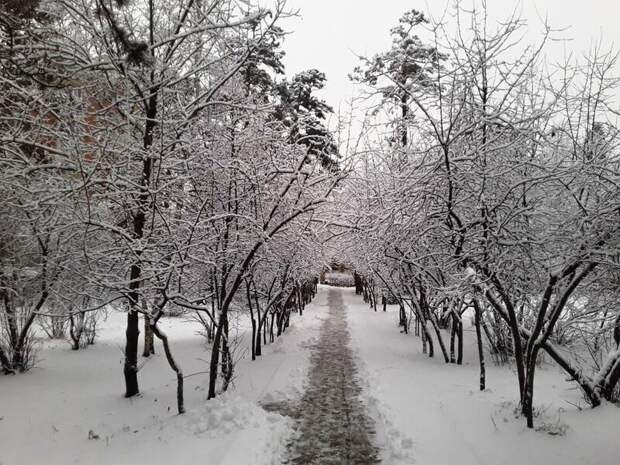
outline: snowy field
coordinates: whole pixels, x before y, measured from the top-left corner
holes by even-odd
[[[258,465],[281,464],[293,421],[276,413],[265,412],[258,403],[300,399],[309,365],[309,346],[317,341],[320,327],[327,314],[327,287],[320,285],[318,295],[302,316],[293,315],[290,329],[274,343],[266,346],[263,357],[253,363],[247,353],[238,352],[237,377],[229,392],[212,401],[206,402],[207,364],[208,354],[196,323],[179,318],[168,318],[162,323],[170,338],[173,350],[186,375],[186,387],[187,415],[175,415],[175,381],[157,344],[157,356],[144,361],[140,374],[142,396],[130,400],[123,398],[122,359],[124,315],[111,313],[95,346],[74,353],[66,343],[42,343],[37,367],[25,374],[0,377],[0,461],[2,465],[128,464],[132,463],[165,464]],[[535,465],[611,465],[618,464],[620,409],[612,405],[579,411],[576,405],[584,405],[578,390],[553,366],[542,367],[537,377],[536,405],[541,411],[535,422],[544,429],[528,430],[523,419],[515,416],[516,383],[513,371],[488,363],[486,392],[477,392],[478,372],[472,331],[467,331],[464,366],[446,366],[439,358],[429,359],[421,352],[419,340],[413,335],[398,334],[396,307],[375,313],[349,288],[342,289],[354,354],[357,361],[363,400],[374,422],[384,464]],[[246,349],[248,341],[242,341],[239,351]]]
[[[125,315],[116,313],[109,316],[95,345],[76,352],[70,350],[69,345],[61,342],[42,343],[37,367],[27,373],[14,376],[0,376],[0,465],[128,464],[133,463],[163,464],[254,465],[279,464],[290,430],[291,420],[275,413],[268,413],[258,406],[258,401],[273,401],[300,397],[309,361],[306,346],[315,340],[326,309],[326,293],[320,292],[301,317],[293,313],[291,325],[281,338],[263,348],[263,356],[253,363],[248,353],[247,339],[240,341],[238,352],[237,376],[229,392],[207,403],[207,373],[190,376],[185,380],[186,415],[177,416],[175,398],[176,380],[168,366],[158,340],[155,358],[145,359],[139,375],[141,394],[139,398],[125,399],[122,371]],[[162,327],[169,336],[172,349],[186,376],[208,370],[208,356],[197,323],[179,318],[168,318],[162,321]]]
[[[609,404],[593,410],[586,406],[576,385],[565,381],[565,376],[554,366],[545,366],[537,372],[535,405],[542,412],[535,422],[537,426],[546,425],[538,431],[527,430],[523,417],[515,415],[518,393],[515,373],[509,367],[496,367],[487,359],[487,389],[483,393],[478,390],[479,373],[474,331],[467,322],[465,334],[464,365],[445,366],[440,354],[431,360],[422,353],[419,339],[412,334],[398,334],[398,306],[387,306],[387,313],[373,311],[356,296],[353,289],[343,289],[348,310],[349,325],[361,372],[365,374],[366,397],[385,443],[385,463],[398,463],[480,465],[612,465],[620,463],[620,441],[618,433],[620,422],[620,408]],[[584,406],[581,412],[575,405]]]

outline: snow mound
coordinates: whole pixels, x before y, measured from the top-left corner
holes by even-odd
[[[262,465],[280,465],[286,450],[286,446],[292,431],[292,420],[274,412],[267,412],[257,404],[239,396],[226,393],[206,402],[203,408],[196,412],[187,414],[187,418],[180,426],[184,433],[190,436],[208,439],[215,448],[211,457],[214,463],[221,465],[239,465],[243,464]]]
[[[193,417],[185,426],[192,434],[215,438],[250,429],[271,428],[282,425],[288,428],[288,419],[276,413],[266,411],[258,405],[241,397],[223,394],[207,402],[202,410],[193,415]]]

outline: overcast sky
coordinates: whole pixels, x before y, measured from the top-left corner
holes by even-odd
[[[392,0],[288,0],[287,5],[289,9],[299,10],[300,17],[286,20],[282,25],[290,34],[283,45],[286,52],[285,64],[289,75],[307,68],[316,68],[326,73],[329,82],[322,94],[323,98],[337,110],[341,103],[345,106],[355,89],[346,76],[358,63],[357,55],[370,55],[387,49],[390,45],[389,29],[396,25],[402,13],[413,8],[438,15],[444,10],[447,1]],[[569,52],[581,53],[587,50],[593,42],[602,38],[605,45],[620,45],[620,3],[616,0],[522,0],[518,5],[523,17],[530,23],[530,36],[532,41],[542,32],[541,18],[547,16],[553,28],[569,28],[560,35],[571,37],[572,41],[562,44],[554,43],[548,51],[551,60],[560,61],[565,50]],[[513,0],[487,0],[491,18],[496,19],[506,16],[518,4]]]

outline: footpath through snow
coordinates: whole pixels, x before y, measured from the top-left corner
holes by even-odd
[[[420,351],[420,341],[413,335],[399,334],[397,308],[388,306],[388,312],[373,312],[352,290],[320,286],[317,297],[301,316],[292,314],[291,325],[284,335],[264,348],[264,355],[254,363],[248,358],[248,330],[240,330],[236,378],[228,393],[206,402],[206,370],[209,354],[196,322],[173,317],[161,322],[171,341],[171,346],[186,375],[199,373],[186,379],[186,415],[175,415],[175,380],[158,345],[158,355],[145,360],[140,375],[141,397],[128,400],[122,397],[122,377],[124,314],[111,313],[95,346],[74,353],[66,343],[42,343],[39,365],[29,373],[12,376],[0,376],[0,465],[138,464],[277,465],[284,463],[348,464],[336,454],[310,462],[305,454],[315,448],[330,450],[330,440],[336,444],[344,438],[333,432],[346,431],[348,444],[340,444],[349,454],[350,464],[373,463],[354,460],[353,450],[364,451],[364,459],[373,460],[376,445],[381,463],[389,465],[554,465],[616,465],[620,456],[620,409],[612,405],[580,411],[573,405],[584,404],[579,392],[554,365],[541,368],[537,376],[536,405],[541,412],[535,421],[542,431],[527,430],[521,417],[515,417],[516,375],[507,367],[488,366],[486,392],[478,392],[477,354],[473,337],[466,338],[464,366],[445,365],[440,358],[430,359]],[[300,405],[302,413],[282,415],[260,405]],[[359,448],[349,447],[357,439]]]
[[[374,432],[359,397],[361,390],[358,383],[357,370],[349,344],[350,339],[341,292],[336,289],[329,289],[328,294],[329,313],[322,326],[320,338],[312,348],[311,365],[304,394],[301,401],[288,406],[287,411],[297,419],[296,433],[290,440],[288,457],[284,462],[298,465],[370,465],[378,463],[377,450],[373,444]]]

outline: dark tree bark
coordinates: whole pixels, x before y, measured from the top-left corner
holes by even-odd
[[[14,374],[14,371],[8,358],[1,346],[0,349],[0,366],[5,374]]]
[[[176,373],[177,379],[177,409],[179,414],[185,413],[184,402],[184,379],[182,370],[175,360],[170,349],[167,335],[157,327],[157,320],[153,320],[151,327],[151,332],[161,340],[163,345],[165,355],[171,369]]]
[[[450,361],[449,356],[442,337],[441,331],[438,325],[434,316],[432,316],[429,318],[434,329],[436,337],[444,358],[445,363],[449,363]]]
[[[271,319],[270,324],[269,335],[270,343],[273,343],[275,339],[274,336],[274,328],[275,316],[275,312],[271,312]]]
[[[463,359],[463,324],[462,319],[459,315],[457,326],[458,345],[457,346],[457,358],[456,362],[458,365],[462,365]]]
[[[612,367],[608,375],[605,377],[603,385],[601,390],[603,395],[606,400],[611,401],[618,400],[613,398],[614,391],[616,387],[620,381],[620,357],[618,357]]]
[[[455,350],[456,328],[456,323],[454,314],[452,314],[451,322],[450,335],[450,363],[456,363]]]
[[[263,324],[261,319],[259,319],[258,323],[256,336],[255,343],[255,356],[262,356],[262,339],[264,336],[262,329]]]
[[[406,332],[406,329],[407,324],[406,321],[406,314],[403,302],[402,303],[402,299],[399,303],[399,326],[403,326]]]
[[[85,316],[84,312],[80,312],[77,314],[78,322],[77,326],[75,323],[75,319],[74,314],[71,314],[69,318],[70,325],[69,329],[69,333],[72,343],[71,350],[79,350],[84,329],[84,322]]]
[[[131,267],[130,276],[129,310],[127,316],[126,338],[124,372],[126,390],[125,397],[131,397],[139,394],[138,377],[137,379],[138,365],[139,319],[138,305],[140,298],[140,293],[142,270],[142,266],[140,262],[140,251],[136,251],[136,260]],[[149,202],[148,185],[149,187],[153,165],[153,159],[145,155],[143,164],[140,194],[138,196],[138,208],[133,217],[133,238],[140,241],[143,237],[146,220],[146,212]],[[147,105],[147,118],[144,131],[143,146],[146,153],[153,143],[153,133],[156,123],[155,118],[157,114],[157,93],[154,89]]]
[[[138,313],[135,309],[129,309],[127,316],[126,339],[124,370],[123,370],[126,390],[125,397],[131,397],[136,395],[139,393],[139,389],[137,375],[138,369],[137,362],[138,340],[139,336]]]
[[[426,324],[424,324],[423,329],[423,337],[422,335],[423,343],[423,351],[424,353],[427,345],[428,347],[428,354],[429,358],[433,358],[434,356],[434,345]]]
[[[251,342],[251,358],[254,362],[256,359],[256,344],[257,336],[256,338],[257,330],[257,326],[253,308],[251,295],[250,292],[250,287],[249,283],[246,283],[246,296],[250,313],[252,329]]]
[[[477,345],[478,349],[480,372],[479,382],[480,391],[484,391],[486,386],[486,375],[484,355],[484,349],[482,340],[481,327],[481,307],[477,299],[474,299],[473,302],[475,314],[475,324]]]
[[[255,291],[254,296],[255,305],[258,321],[257,328],[257,332],[255,344],[255,356],[262,356],[262,343],[266,344],[265,321],[267,317],[267,313],[268,309],[265,309],[261,316],[260,304],[257,293]]]
[[[227,314],[223,321],[223,326],[224,326],[222,338],[222,346],[221,359],[222,357],[221,366],[221,372],[225,379],[229,373],[227,371],[230,363],[229,358],[230,353],[228,344],[229,330],[229,324]]]
[[[216,393],[216,386],[218,369],[219,363],[219,359],[223,328],[223,326],[220,321],[216,326],[214,339],[212,349],[210,363],[210,367],[209,371],[210,373],[209,380],[208,393],[207,398],[210,399],[215,397]]]
[[[136,199],[137,203],[132,221],[132,238],[138,242],[142,240],[147,219],[147,212],[150,201],[149,189],[151,182],[154,160],[149,154],[154,139],[153,134],[157,124],[159,87],[151,85],[144,94],[149,97],[143,102],[146,117],[142,141],[143,153],[143,158],[139,192]],[[124,371],[126,392],[124,397],[131,397],[139,394],[138,376],[138,357],[139,327],[139,305],[142,276],[141,251],[135,250],[135,260],[131,267],[128,298],[129,308],[127,317]],[[149,0],[149,45],[154,45],[154,7],[153,2]],[[114,23],[114,19],[108,12],[108,16],[113,32],[118,30]],[[151,83],[155,80],[155,73],[151,70]],[[151,57],[154,57],[154,51],[151,51]]]
[[[148,357],[151,355],[155,354],[154,345],[154,334],[151,323],[151,319],[149,315],[145,313],[144,316],[144,341],[143,356]]]
[[[43,290],[39,298],[23,325],[21,331],[17,332],[17,321],[15,312],[12,313],[9,319],[10,323],[14,327],[11,331],[11,346],[13,353],[11,362],[13,370],[18,370],[22,372],[28,370],[26,355],[27,345],[30,335],[30,330],[35,320],[37,313],[41,310],[49,295],[46,284],[43,284]]]

